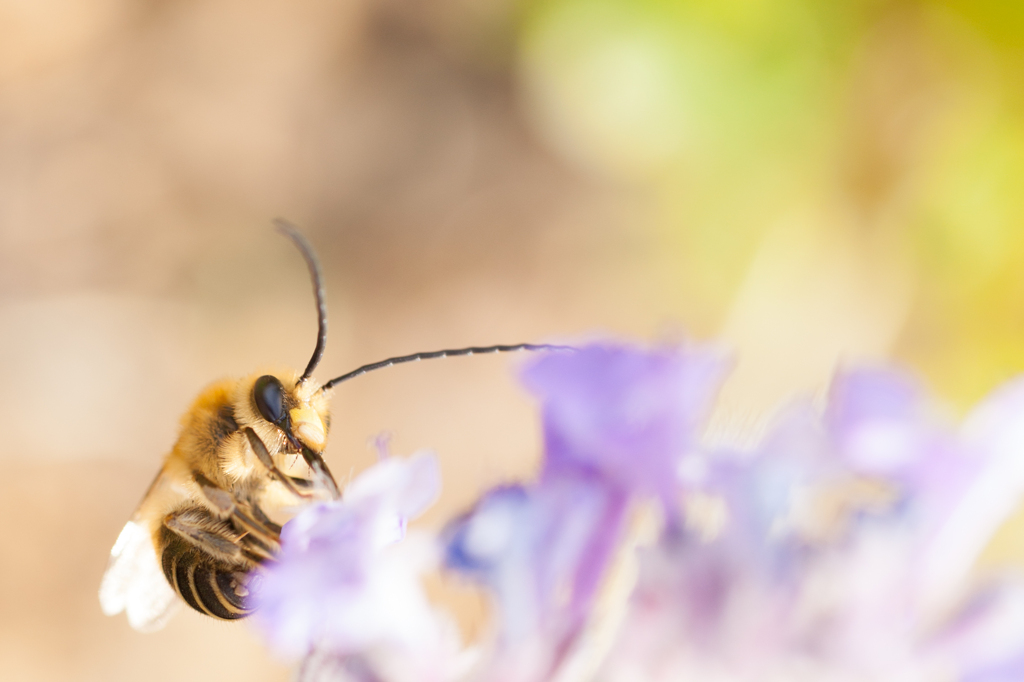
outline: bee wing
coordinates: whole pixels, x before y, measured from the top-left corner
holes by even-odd
[[[125,611],[130,625],[137,630],[145,632],[162,628],[173,614],[178,605],[176,595],[167,582],[158,562],[149,530],[141,523],[133,519],[125,525],[111,551],[110,561],[101,583],[99,597],[102,610],[106,615],[113,615]]]

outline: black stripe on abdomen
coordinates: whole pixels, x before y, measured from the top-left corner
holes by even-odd
[[[168,531],[164,538],[166,542],[161,557],[162,569],[170,585],[190,607],[199,612],[219,619],[232,620],[245,617],[253,611],[244,605],[245,590],[238,577],[245,573],[245,568],[220,563],[203,554],[183,540]]]

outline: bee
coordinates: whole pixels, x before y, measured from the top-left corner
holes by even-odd
[[[161,628],[182,601],[197,612],[223,620],[240,619],[252,612],[246,597],[258,587],[260,567],[273,561],[279,550],[281,525],[310,503],[340,498],[340,490],[323,457],[330,423],[329,405],[332,387],[368,372],[401,363],[444,357],[525,350],[560,350],[568,347],[539,344],[496,345],[417,353],[369,363],[320,385],[312,375],[323,355],[327,334],[327,312],[321,271],[312,247],[293,225],[277,219],[276,228],[298,248],[308,267],[317,308],[318,332],[314,351],[303,372],[287,371],[218,381],[202,391],[182,419],[180,435],[136,510],[115,541],[99,592],[100,606],[108,616],[125,611],[131,627],[143,632]]]

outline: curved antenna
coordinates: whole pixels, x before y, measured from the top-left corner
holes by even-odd
[[[577,351],[575,347],[558,345],[521,343],[512,345],[497,345],[482,347],[472,347],[425,352],[393,357],[377,362],[364,365],[352,371],[328,381],[321,387],[321,391],[327,390],[336,385],[372,371],[399,364],[429,359],[506,352],[525,351]]]
[[[299,384],[309,378],[319,363],[325,350],[327,333],[327,312],[322,275],[318,261],[311,245],[292,223],[277,217],[273,222],[279,232],[291,240],[300,251],[308,267],[313,287],[317,307],[318,321],[318,331],[317,342],[312,356],[298,381]]]

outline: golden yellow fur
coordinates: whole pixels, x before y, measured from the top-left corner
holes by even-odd
[[[222,379],[206,387],[181,418],[181,431],[160,472],[135,516],[144,520],[154,537],[154,544],[159,548],[159,538],[164,518],[185,507],[202,506],[214,514],[223,514],[202,494],[193,476],[197,472],[238,500],[256,505],[275,522],[282,523],[309,500],[298,499],[275,479],[257,458],[243,434],[243,428],[251,428],[265,445],[280,470],[299,475],[307,467],[297,455],[284,453],[288,443],[281,430],[260,416],[253,399],[253,386],[260,376],[271,374],[279,379],[284,389],[285,405],[292,417],[296,436],[317,453],[323,453],[329,422],[329,394],[320,390],[320,384],[311,378],[297,385],[298,371],[280,369],[254,373],[242,379]],[[303,434],[323,435],[310,439]]]

